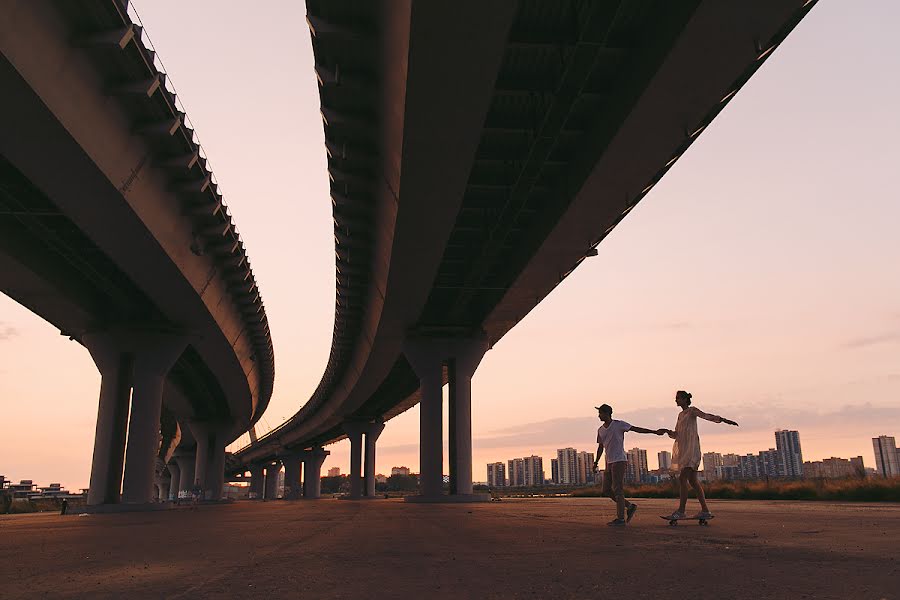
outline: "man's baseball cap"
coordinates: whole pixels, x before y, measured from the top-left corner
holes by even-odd
[[[600,406],[594,408],[598,410],[598,412],[607,412],[611,415],[613,411],[612,407],[607,404],[603,404]]]

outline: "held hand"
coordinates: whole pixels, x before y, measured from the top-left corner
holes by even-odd
[[[664,428],[660,428],[655,431],[655,434],[661,436],[668,433],[668,430]]]
[[[668,429],[667,434],[671,439],[675,439],[676,437],[676,435],[674,431],[673,430],[669,430]]]

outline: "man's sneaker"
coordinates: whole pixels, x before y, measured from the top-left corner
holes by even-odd
[[[623,519],[617,518],[607,523],[607,525],[612,526],[625,526],[627,522]]]
[[[677,520],[686,518],[686,517],[685,513],[675,510],[677,511],[674,511],[669,515],[665,517],[666,519],[673,520]]]
[[[706,520],[713,518],[714,516],[713,514],[707,511],[701,511],[691,517],[691,519]]]
[[[637,505],[633,503],[631,503],[626,512],[626,522],[630,522],[635,514],[637,509]]]

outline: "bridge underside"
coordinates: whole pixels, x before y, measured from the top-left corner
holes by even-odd
[[[344,438],[343,420],[389,419],[421,401],[420,379],[398,346],[380,345],[363,324],[375,297],[386,306],[398,292],[379,274],[385,255],[375,233],[384,225],[379,215],[378,176],[401,162],[394,202],[399,206],[391,232],[397,240],[388,271],[403,263],[396,250],[407,230],[444,220],[431,245],[440,247],[420,297],[404,290],[415,313],[389,323],[393,337],[470,337],[483,330],[494,345],[586,258],[667,172],[816,3],[802,0],[719,3],[714,1],[612,0],[603,2],[523,0],[513,11],[480,3],[472,18],[469,3],[457,3],[454,15],[443,15],[444,30],[453,30],[457,22],[477,23],[491,30],[458,31],[456,36],[423,35],[434,7],[412,6],[408,21],[406,61],[395,68],[409,78],[404,99],[407,119],[395,133],[397,107],[384,99],[392,77],[377,60],[388,25],[373,4],[307,1],[325,124],[336,229],[337,297],[335,336],[329,368],[314,396],[292,420],[239,455],[251,461],[274,453],[278,447],[319,445]],[[465,108],[432,107],[431,119],[410,132],[416,104],[442,79],[451,79],[471,97],[486,99],[478,108],[471,152],[458,151],[451,158],[440,154],[447,141],[441,120],[459,119]],[[379,372],[378,382],[354,403],[328,404],[343,386],[349,386],[348,366],[355,351],[392,358]],[[432,139],[424,160],[439,164],[427,187],[415,187],[416,165],[406,154],[416,152],[418,136]],[[491,71],[477,82],[449,70],[475,45],[482,58],[465,64],[470,72]],[[392,134],[404,138],[402,159],[384,151]],[[406,219],[421,202],[432,202],[433,215]],[[439,73],[429,80],[414,70],[426,62]],[[450,188],[453,198],[440,195]]]
[[[114,502],[119,494],[127,427],[129,460],[124,464],[126,491],[131,481],[131,501],[145,501],[153,483],[146,478],[157,455],[167,461],[176,441],[222,456],[198,465],[220,471],[226,445],[260,418],[272,392],[275,360],[264,307],[244,248],[191,126],[140,27],[132,21],[124,0],[74,0],[67,2],[9,1],[0,7],[0,109],[0,289],[89,349],[102,377],[91,492],[96,486],[94,471],[101,471],[102,502]],[[167,438],[159,453],[159,432]]]

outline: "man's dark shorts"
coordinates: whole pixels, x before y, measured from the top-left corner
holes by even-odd
[[[625,461],[619,461],[607,465],[604,473],[602,487],[602,496],[618,497],[623,495],[624,480],[627,462]]]

